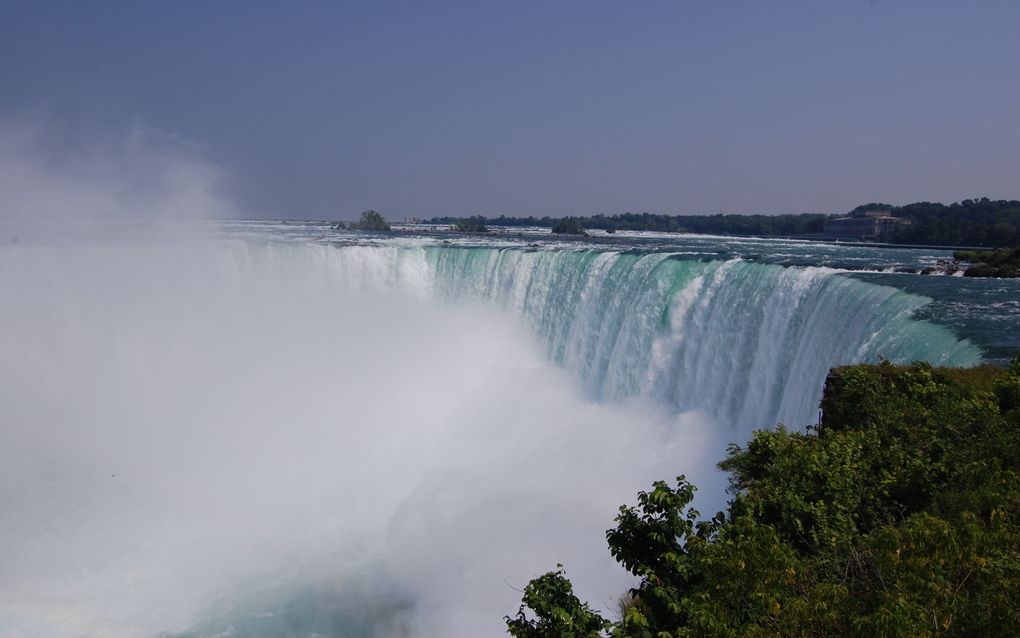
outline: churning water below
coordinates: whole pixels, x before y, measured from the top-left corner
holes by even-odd
[[[538,234],[469,239],[441,233],[370,236],[335,231],[322,224],[233,222],[163,240],[115,240],[86,233],[72,241],[31,237],[0,250],[0,608],[0,634],[16,636],[281,636],[498,636],[527,579],[564,561],[583,597],[606,609],[630,581],[606,554],[603,536],[617,507],[655,480],[685,473],[700,486],[703,511],[723,506],[723,480],[713,468],[728,443],[781,421],[798,428],[814,420],[824,375],[831,365],[885,358],[960,365],[1007,358],[1020,333],[1020,288],[1015,283],[885,272],[929,265],[945,253],[708,237],[642,236],[573,243]]]

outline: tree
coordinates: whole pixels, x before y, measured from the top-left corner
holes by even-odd
[[[361,213],[360,220],[352,226],[355,229],[360,230],[380,232],[392,230],[391,228],[382,216],[377,212],[373,210],[368,210]]]
[[[524,591],[523,602],[515,618],[505,617],[510,635],[516,638],[541,638],[554,636],[558,638],[597,638],[610,624],[596,612],[592,611],[587,603],[582,603],[573,593],[572,585],[566,577],[561,565],[557,565],[557,571],[547,573],[529,582]],[[533,612],[534,618],[530,618],[526,611],[529,607]]]
[[[675,487],[657,481],[650,492],[639,492],[637,507],[622,507],[606,539],[614,558],[641,580],[630,593],[621,618],[603,630],[615,638],[674,638],[700,636],[1020,636],[1020,357],[1005,371],[988,366],[969,369],[935,368],[927,364],[854,366],[833,370],[826,384],[822,423],[806,432],[757,431],[746,447],[732,445],[721,467],[730,473],[733,498],[726,511],[705,522],[690,506],[695,488],[679,476]],[[555,586],[530,588],[524,602],[536,615],[529,638],[571,635],[553,622],[566,610],[587,609],[580,601],[561,602],[570,585],[560,571]]]
[[[486,218],[482,216],[473,216],[471,217],[459,219],[454,225],[453,229],[459,232],[470,233],[485,233],[489,231],[486,225]]]
[[[954,251],[954,259],[969,262],[971,263],[963,275],[973,277],[994,277],[1013,278],[1020,277],[1020,245],[1010,248],[988,251]]]
[[[552,226],[552,232],[556,234],[566,234],[587,236],[579,218],[573,217],[564,217],[556,221]]]
[[[884,210],[893,216],[911,221],[898,227],[889,240],[894,243],[985,246],[1005,247],[1020,244],[1020,201],[992,200],[985,197],[947,205],[922,201],[900,207],[876,202],[856,207],[851,213],[872,210]],[[608,216],[601,214],[561,219],[526,217],[519,218],[502,215],[487,222],[494,226],[535,226],[559,228],[561,232],[574,233],[565,229],[641,230],[646,231],[706,233],[713,234],[767,236],[821,235],[828,215],[818,213],[766,215],[760,214],[723,214],[677,215],[627,212]],[[451,217],[435,217],[431,222],[455,224],[460,219]]]

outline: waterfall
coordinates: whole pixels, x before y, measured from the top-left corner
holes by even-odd
[[[336,246],[296,242],[253,242],[232,240],[223,242],[216,267],[235,271],[239,286],[249,277],[284,276],[292,286],[327,284],[341,291],[394,289],[441,303],[471,300],[493,305],[521,319],[543,343],[550,359],[577,376],[591,401],[618,402],[634,397],[645,397],[680,412],[700,409],[743,431],[782,423],[799,428],[814,422],[825,374],[832,366],[885,359],[900,363],[923,360],[942,365],[967,366],[981,361],[980,349],[943,326],[914,318],[915,311],[932,301],[928,298],[857,279],[843,271],[818,267],[788,267],[733,259],[702,261],[667,252],[615,251],[570,248],[470,247],[415,242]]]
[[[339,246],[302,239],[233,238],[126,241],[106,238],[49,245],[24,242],[0,250],[0,395],[6,427],[0,428],[0,635],[229,635],[233,627],[252,627],[251,635],[336,633],[361,624],[373,636],[406,619],[416,635],[458,636],[497,633],[520,596],[505,583],[521,583],[559,561],[570,565],[586,600],[607,600],[627,587],[627,577],[604,550],[604,533],[615,508],[655,480],[683,473],[699,486],[706,512],[724,503],[725,482],[715,466],[727,443],[745,441],[750,428],[811,423],[829,366],[879,357],[966,365],[980,360],[979,350],[944,327],[913,317],[930,300],[831,269],[767,265],[738,260],[697,261],[676,253],[495,245],[468,247],[399,239]]]
[[[922,359],[938,365],[967,366],[981,361],[981,350],[943,326],[913,318],[914,312],[932,300],[897,288],[860,281],[842,271],[817,267],[787,267],[739,260],[697,261],[673,253],[576,249],[413,245],[313,247],[345,288],[397,287],[441,301],[477,300],[496,305],[524,321],[544,343],[549,358],[577,375],[591,400],[615,402],[642,395],[681,411],[703,410],[741,429],[787,424],[798,428],[815,422],[824,378],[830,367],[885,358],[900,364]],[[270,250],[289,253],[300,248],[278,245]]]
[[[486,299],[520,315],[545,342],[550,358],[578,374],[592,399],[614,401],[645,394],[681,410],[702,409],[742,427],[766,427],[781,422],[798,427],[813,423],[826,371],[835,365],[877,361],[880,356],[895,362],[922,360],[944,365],[972,365],[980,361],[980,350],[942,326],[912,318],[914,311],[932,300],[894,288],[863,282],[831,269],[812,267],[786,267],[735,260],[701,262],[666,253],[608,252],[589,250],[536,250],[437,247],[425,250],[437,293],[443,297],[474,297]]]

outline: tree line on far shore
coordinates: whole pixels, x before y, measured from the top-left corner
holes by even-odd
[[[767,236],[822,236],[826,219],[840,215],[816,214],[782,214],[774,215],[752,214],[675,215],[628,212],[614,215],[572,216],[567,218],[539,217],[510,217],[503,215],[491,218],[479,215],[467,218],[484,227],[518,227],[531,226],[552,228],[563,225],[563,219],[572,219],[571,228],[579,231],[597,229],[609,231],[624,230]],[[865,204],[858,209],[887,210],[892,216],[908,219],[911,223],[900,228],[891,239],[891,243],[960,246],[977,246],[1000,247],[1020,244],[1020,201],[979,198],[949,204],[921,202],[900,206],[877,203]],[[466,218],[450,217],[434,217],[429,223],[459,225]]]

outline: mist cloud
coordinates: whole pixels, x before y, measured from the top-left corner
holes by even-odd
[[[4,405],[0,455],[0,634],[144,636],[196,626],[226,628],[250,598],[275,602],[254,604],[253,613],[271,613],[284,597],[313,588],[337,606],[357,593],[375,606],[404,605],[384,631],[413,636],[501,634],[503,614],[514,612],[526,580],[563,562],[578,581],[580,594],[607,608],[630,580],[608,555],[603,536],[618,506],[655,480],[686,472],[710,488],[719,446],[706,420],[697,415],[675,416],[641,405],[599,406],[583,399],[575,379],[547,362],[528,330],[490,308],[440,305],[414,290],[383,288],[353,267],[339,268],[331,247],[240,244],[232,241],[137,246],[96,242],[50,248],[15,246],[0,250],[0,327],[0,405]],[[365,247],[346,257],[373,260],[385,249]]]
[[[13,227],[27,228],[33,225],[85,220],[121,221],[130,220],[153,221],[186,220],[234,217],[237,211],[227,192],[228,176],[224,170],[206,158],[200,144],[138,125],[115,136],[77,130],[37,117],[0,117],[0,190],[4,199],[0,212],[0,223]]]
[[[192,629],[199,635],[221,635],[305,600],[308,623],[333,610],[366,620],[379,636],[472,636],[503,633],[502,615],[514,612],[526,580],[563,562],[577,579],[579,594],[606,609],[630,581],[607,553],[603,535],[619,505],[656,480],[685,472],[704,487],[709,508],[723,500],[714,463],[724,443],[702,414],[675,415],[641,404],[599,405],[584,399],[575,379],[549,362],[525,326],[491,308],[443,303],[430,297],[427,272],[390,273],[386,247],[303,245],[164,233],[123,236],[116,230],[132,222],[193,220],[235,213],[222,188],[225,175],[191,143],[140,129],[115,140],[74,142],[37,123],[0,122],[0,188],[8,197],[0,223],[32,239],[0,246],[0,635],[137,637]],[[73,242],[61,232],[74,226]]]

